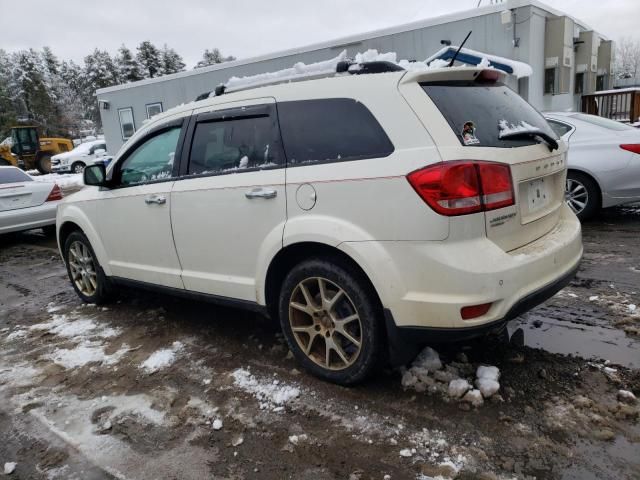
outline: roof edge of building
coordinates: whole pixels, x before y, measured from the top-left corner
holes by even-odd
[[[360,33],[335,39],[308,45],[218,64],[168,75],[97,89],[96,95],[105,94],[121,90],[129,89],[210,72],[221,70],[298,54],[311,52],[325,48],[336,48],[347,47],[353,44],[360,43],[365,40],[409,31],[477,17],[487,15],[505,10],[530,6],[536,7],[557,16],[568,16],[586,30],[594,30],[576,19],[537,0],[508,0],[503,3],[498,3],[476,8],[415,21],[395,26]],[[606,40],[608,39],[601,35]]]

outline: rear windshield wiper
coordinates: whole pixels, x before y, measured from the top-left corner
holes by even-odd
[[[501,139],[517,137],[523,137],[534,138],[538,137],[545,141],[551,152],[552,151],[557,150],[559,146],[558,142],[550,135],[538,129],[532,129],[528,130],[520,130],[509,132],[500,133],[499,138]]]

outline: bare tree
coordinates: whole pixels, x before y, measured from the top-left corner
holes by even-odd
[[[640,40],[629,37],[622,37],[620,41],[618,42],[616,52],[616,68],[618,78],[636,78],[640,72]]]

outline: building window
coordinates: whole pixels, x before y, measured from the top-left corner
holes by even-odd
[[[118,110],[120,124],[122,137],[124,141],[128,140],[135,132],[135,126],[134,122],[133,111],[131,107],[123,108]]]
[[[581,73],[577,73],[575,76],[575,80],[574,93],[577,94],[582,94],[584,91],[584,79],[585,75],[582,71]]]
[[[147,120],[154,116],[163,112],[163,109],[162,102],[157,102],[155,103],[147,104],[146,107]]]
[[[555,88],[556,78],[556,67],[552,68],[546,68],[544,75],[544,94],[554,94],[556,90]]]
[[[596,78],[596,91],[599,91],[606,90],[605,83],[605,75],[598,75]]]

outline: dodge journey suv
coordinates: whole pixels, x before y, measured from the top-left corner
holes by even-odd
[[[582,252],[579,221],[563,201],[566,172],[566,148],[535,109],[502,83],[496,70],[470,67],[407,71],[387,62],[373,62],[323,78],[225,91],[220,87],[214,96],[187,104],[155,117],[129,140],[107,168],[96,164],[84,170],[86,188],[61,202],[57,216],[58,242],[74,289],[84,302],[104,303],[119,285],[147,287],[248,308],[278,319],[291,351],[307,371],[333,382],[350,385],[362,380],[383,364],[407,362],[425,343],[468,338],[499,330],[509,320],[545,300],[567,284],[576,271]]]

